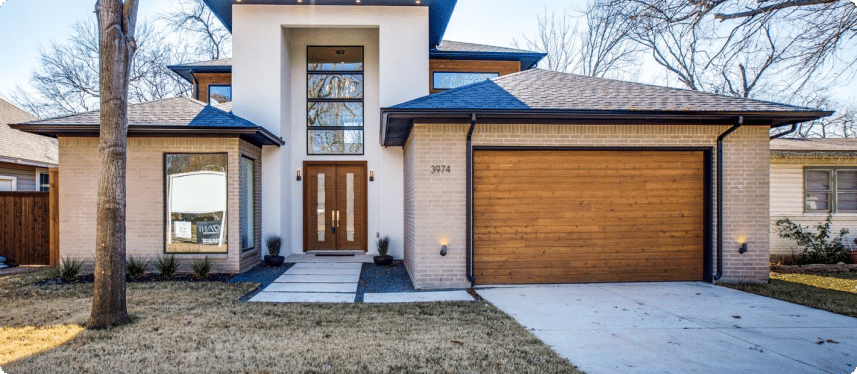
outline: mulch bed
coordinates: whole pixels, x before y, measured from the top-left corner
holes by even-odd
[[[177,274],[170,279],[164,278],[157,274],[147,274],[136,278],[126,277],[126,283],[139,283],[162,282],[170,281],[179,282],[226,282],[233,278],[234,274],[211,274],[206,278],[201,279],[196,277],[192,274]],[[39,285],[56,285],[93,283],[95,275],[90,274],[78,276],[75,281],[68,282],[59,277],[43,280],[37,283]]]

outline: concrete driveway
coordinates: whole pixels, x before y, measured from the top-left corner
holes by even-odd
[[[559,353],[588,374],[619,373],[853,373],[857,364],[857,319],[704,283],[687,282],[683,283],[638,283],[485,287],[477,289],[478,294],[511,316]]]

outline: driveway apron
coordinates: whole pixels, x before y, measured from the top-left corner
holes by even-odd
[[[589,374],[626,373],[853,373],[857,364],[857,319],[701,282],[639,283],[517,286],[493,286],[476,289],[481,296],[514,318],[558,353]]]

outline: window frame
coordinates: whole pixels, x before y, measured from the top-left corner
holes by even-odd
[[[232,85],[230,84],[209,84],[207,87],[207,102],[212,105],[211,92],[213,87],[229,87],[230,89],[230,101],[228,102],[232,102],[232,94],[231,89]],[[218,104],[225,104],[223,103],[215,102]]]
[[[11,185],[12,189],[8,192],[16,192],[18,191],[17,186],[17,180],[18,178],[14,176],[0,175],[0,180],[6,180],[11,182]]]
[[[49,192],[50,190],[50,177],[49,172],[45,172],[37,170],[36,173],[36,178],[35,183],[36,191],[43,192]],[[41,176],[44,175],[48,177],[48,183],[46,184],[42,184],[41,181]]]
[[[840,171],[857,172],[857,166],[836,167],[832,166],[813,166],[803,168],[803,212],[806,214],[856,214],[857,210],[840,210],[838,207],[838,196],[839,192],[838,179]],[[811,210],[807,209],[807,205],[808,189],[808,171],[828,171],[830,188],[829,192],[830,196],[828,210]],[[857,190],[852,191],[850,189],[847,193],[857,192]],[[825,191],[812,191],[820,193]]]
[[[251,251],[256,249],[258,245],[255,234],[257,227],[255,219],[256,213],[256,201],[257,197],[256,190],[256,166],[257,160],[249,156],[242,154],[239,159],[239,175],[243,178],[244,174],[241,169],[243,160],[246,159],[252,161],[250,190],[252,194],[249,205],[252,215],[248,218],[248,222],[253,222],[253,229],[250,231],[253,239],[253,245],[245,248],[242,242],[239,245],[242,253]],[[244,213],[241,204],[244,200],[244,196],[240,192],[241,188],[239,188],[239,222],[240,220],[240,215]],[[239,223],[239,234],[243,234],[243,228]],[[241,179],[239,183],[243,186]],[[240,235],[239,236],[239,241],[240,243]]]
[[[365,155],[366,151],[365,130],[365,119],[366,109],[365,105],[366,91],[366,85],[365,74],[366,68],[365,47],[361,45],[307,45],[305,59],[305,77],[304,92],[306,104],[306,110],[305,114],[306,120],[305,124],[306,130],[306,156],[360,156]],[[310,75],[324,75],[326,74],[361,75],[363,78],[363,94],[361,99],[310,99],[308,91]],[[309,107],[311,103],[361,103],[362,126],[309,126]],[[362,59],[362,69],[358,71],[354,70],[309,70],[309,52],[311,48],[360,48]],[[325,130],[332,131],[360,131],[362,144],[361,153],[311,153],[312,145],[311,130],[321,131]]]
[[[439,73],[444,74],[496,74],[496,76],[485,80],[488,80],[502,76],[499,71],[455,71],[437,70],[431,72],[431,90],[440,91],[444,91],[457,88],[459,87],[449,88],[438,88],[436,85],[435,75]],[[475,82],[470,84],[480,83],[479,82]]]
[[[167,255],[184,256],[207,255],[228,255],[230,251],[230,247],[229,242],[230,240],[228,231],[230,226],[229,200],[231,192],[229,188],[229,152],[163,152],[162,157],[162,192],[163,202],[162,215],[163,219],[162,246],[162,254]],[[225,232],[226,238],[225,243],[226,247],[226,251],[220,252],[167,252],[167,240],[169,221],[167,217],[168,209],[168,198],[167,193],[168,177],[166,163],[167,157],[171,155],[225,155],[225,167],[226,203],[224,213],[226,219],[224,222],[226,226]]]

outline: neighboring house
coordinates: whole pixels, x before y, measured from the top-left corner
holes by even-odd
[[[794,241],[780,238],[776,229],[776,221],[786,218],[805,226],[814,226],[825,221],[828,215],[832,216],[832,233],[835,237],[842,228],[848,228],[852,234],[849,238],[857,237],[857,215],[857,139],[794,139],[780,138],[771,141],[770,194],[771,249],[772,261],[788,260],[801,253],[802,249],[796,246]]]
[[[441,41],[456,0],[385,0],[346,5],[341,1],[315,0],[306,5],[284,0],[253,1],[205,0],[209,7],[233,34],[233,60],[171,67],[194,84],[199,106],[228,87],[230,106],[195,110],[218,114],[201,127],[188,116],[179,121],[158,103],[133,106],[129,118],[128,199],[128,253],[137,256],[173,253],[185,261],[208,253],[218,270],[236,272],[260,262],[261,233],[282,235],[284,254],[375,254],[377,237],[390,237],[390,254],[404,260],[416,288],[466,287],[472,284],[690,280],[761,281],[768,279],[769,241],[768,187],[769,129],[827,116],[830,112],[663,87],[545,71],[532,68],[545,55],[522,50]],[[90,257],[94,254],[97,148],[94,114],[18,125],[23,130],[59,137],[63,166],[62,189],[60,199],[62,221],[61,248],[63,256]],[[194,200],[187,187],[196,183],[201,192]],[[745,242],[749,251],[738,253]]]
[[[58,160],[57,140],[49,137],[24,132],[10,128],[8,124],[35,120],[36,117],[0,98],[0,191],[49,191],[49,179],[48,168],[57,166]]]

